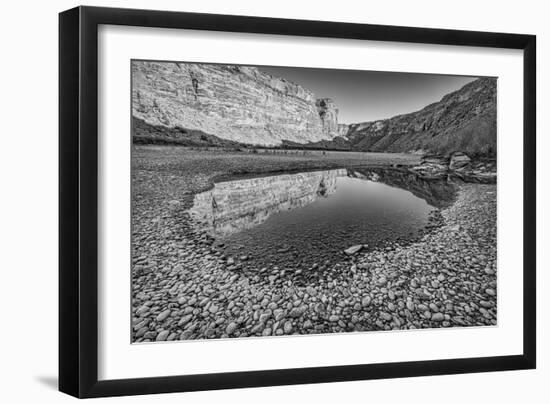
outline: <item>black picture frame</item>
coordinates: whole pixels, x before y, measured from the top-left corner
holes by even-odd
[[[158,11],[85,7],[77,7],[59,14],[59,295],[59,390],[79,398],[159,393],[359,380],[525,369],[533,369],[536,365],[536,146],[536,36],[526,35],[313,21]],[[98,190],[98,28],[100,24],[286,35],[383,41],[519,49],[524,51],[523,130],[524,154],[523,315],[523,353],[519,355],[473,358],[257,371],[98,381]]]

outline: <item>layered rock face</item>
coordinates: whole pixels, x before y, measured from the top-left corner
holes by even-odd
[[[213,189],[196,195],[193,207],[188,211],[198,226],[206,228],[212,235],[227,236],[239,231],[251,228],[266,221],[271,214],[302,207],[307,205],[322,197],[328,196],[335,191],[337,177],[347,175],[347,171],[343,169],[331,170],[280,175],[216,183]]]
[[[153,127],[164,127],[179,130],[196,130],[219,138],[242,143],[262,145],[280,145],[283,140],[304,143],[328,140],[337,135],[337,111],[332,102],[324,107],[317,106],[314,93],[298,85],[262,72],[254,67],[166,62],[133,61],[132,66],[132,85],[133,117]],[[320,119],[319,107],[324,111],[324,118]]]
[[[345,137],[349,131],[350,125],[346,124],[338,124],[337,131],[338,132],[337,137]]]
[[[345,137],[350,142],[352,150],[375,151],[433,153],[448,153],[456,151],[461,151],[473,155],[477,154],[492,155],[496,154],[496,101],[497,83],[495,78],[482,78],[469,83],[459,90],[444,96],[441,101],[429,105],[419,111],[379,121],[360,123],[350,125]]]
[[[316,105],[318,113],[322,123],[322,127],[323,131],[327,137],[331,139],[340,134],[339,126],[338,121],[338,109],[332,99],[328,98],[321,98],[316,100]]]

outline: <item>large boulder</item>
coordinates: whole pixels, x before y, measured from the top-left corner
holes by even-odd
[[[438,155],[427,155],[422,157],[420,164],[411,168],[412,171],[426,179],[458,179],[466,182],[489,183],[496,183],[496,159],[492,158],[477,159],[473,160],[464,152],[453,152],[450,156]]]
[[[449,165],[449,169],[454,170],[461,169],[469,165],[471,161],[471,160],[465,153],[461,152],[456,152],[451,155]]]
[[[448,170],[449,164],[449,158],[443,155],[426,155],[421,158],[421,163],[413,168],[414,171],[421,175],[425,177],[429,177],[438,178],[446,176]]]

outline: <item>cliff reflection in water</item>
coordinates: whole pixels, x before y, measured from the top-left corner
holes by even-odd
[[[240,231],[254,227],[264,222],[273,214],[303,207],[320,198],[327,197],[336,191],[337,177],[347,176],[347,169],[337,169],[291,174],[277,175],[216,183],[213,189],[196,195],[193,206],[190,210],[190,214],[197,224],[207,230],[211,235],[224,237]]]
[[[348,176],[375,182],[379,182],[397,188],[407,190],[417,197],[423,199],[430,205],[437,208],[443,208],[450,205],[454,200],[456,192],[456,188],[453,183],[441,178],[435,179],[425,179],[418,176],[417,174],[407,170],[399,170],[387,168],[356,168],[358,169],[348,170]]]
[[[442,207],[451,202],[454,194],[454,186],[443,180],[433,181],[422,179],[409,171],[383,168],[358,168],[308,172],[269,176],[216,183],[212,190],[196,195],[190,213],[198,230],[205,230],[219,241],[225,257],[246,257],[240,265],[251,271],[284,269],[290,271],[306,270],[310,273],[322,271],[341,261],[344,256],[343,251],[351,246],[361,244],[371,248],[384,247],[395,242],[401,243],[416,238],[429,223],[434,208]]]

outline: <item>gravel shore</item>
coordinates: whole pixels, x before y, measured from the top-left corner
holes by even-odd
[[[496,185],[460,184],[455,204],[441,210],[441,223],[414,242],[381,250],[358,250],[343,260],[337,270],[329,271],[304,287],[286,275],[283,268],[279,272],[249,276],[227,268],[227,260],[213,246],[213,240],[206,235],[197,233],[190,225],[187,212],[193,201],[194,194],[210,187],[214,177],[229,174],[278,171],[284,168],[299,169],[339,167],[344,159],[347,166],[366,165],[365,154],[274,156],[190,152],[173,148],[144,148],[133,151],[133,175],[132,340],[138,342],[358,331],[496,325]],[[366,163],[371,165],[417,164],[415,156],[372,154]]]

